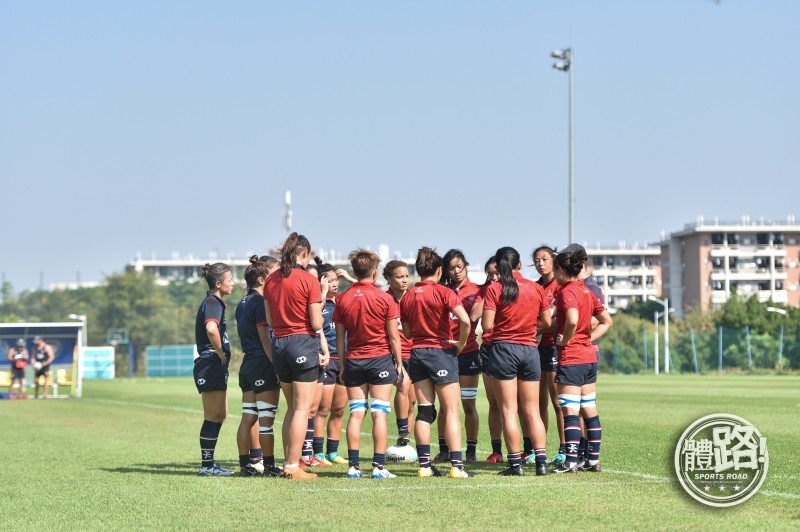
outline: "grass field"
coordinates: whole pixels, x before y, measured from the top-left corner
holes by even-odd
[[[500,466],[474,465],[475,479],[416,479],[414,466],[390,466],[397,480],[345,479],[345,466],[323,469],[316,481],[296,482],[266,478],[199,478],[198,435],[203,413],[191,379],[85,382],[82,400],[0,401],[0,444],[4,458],[0,494],[0,530],[150,530],[377,529],[446,530],[527,529],[800,529],[800,378],[775,376],[600,376],[598,401],[603,427],[602,474],[509,478],[496,476]],[[704,507],[684,494],[671,469],[677,436],[695,419],[715,411],[736,414],[753,423],[768,440],[770,471],[759,493],[738,507],[723,510]],[[220,464],[238,469],[235,435],[240,409],[240,396],[230,389],[230,417],[222,429],[216,455]],[[482,419],[479,459],[488,455],[488,432]],[[370,438],[362,439],[363,461],[371,459]],[[549,438],[549,455],[555,449],[555,439]]]

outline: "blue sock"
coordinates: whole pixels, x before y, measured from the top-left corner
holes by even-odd
[[[523,451],[525,456],[526,456],[533,453],[533,445],[532,441],[530,437],[523,437]]]
[[[508,462],[511,467],[520,467],[522,464],[522,453],[518,451],[519,452],[509,452],[507,455]]]
[[[476,453],[477,445],[478,441],[476,440],[472,440],[468,439],[467,442],[467,446],[466,453],[468,456],[471,455],[475,455]]]
[[[500,439],[492,439],[491,441],[492,451],[493,453],[502,454],[502,440]]]
[[[566,464],[568,467],[572,467],[576,465],[581,432],[579,418],[577,415],[565,415],[564,419],[566,447]]]
[[[462,451],[450,451],[450,456],[451,466],[459,469],[463,469]]]
[[[588,444],[587,458],[593,466],[599,459],[602,431],[599,416],[595,416],[585,420]]]
[[[251,455],[248,454],[244,455],[239,455],[239,463],[240,467],[245,467],[247,464],[251,463],[250,460],[250,456]]]
[[[403,418],[397,418],[396,423],[398,432],[402,435],[409,432],[409,417]]]
[[[419,464],[420,468],[427,468],[431,467],[430,456],[430,445],[423,445],[417,444],[416,447],[418,456]]]
[[[222,424],[206,420],[204,420],[201,427],[199,439],[200,442],[202,467],[212,467],[214,463],[214,454],[217,441]]]
[[[258,449],[251,449],[249,453],[249,457],[250,463],[257,463],[263,460],[263,452],[261,448],[256,448]]]
[[[328,438],[326,446],[326,450],[328,454],[333,453],[338,453],[339,441],[340,440],[335,440]]]
[[[537,448],[534,449],[536,465],[546,465],[547,463],[546,448]]]
[[[439,444],[440,453],[443,453],[447,454],[449,453],[449,449],[445,438],[440,437],[438,440]]]
[[[385,454],[379,453],[375,453],[373,457],[373,467],[377,467],[379,469],[383,469],[385,464]]]
[[[307,425],[307,430],[305,439],[303,444],[302,451],[302,455],[303,459],[307,461],[310,460],[313,455],[313,447],[312,443],[313,441],[314,423],[314,419],[309,419]]]
[[[361,452],[357,449],[353,450],[354,449],[348,449],[348,458],[349,466],[354,468],[360,469],[360,458],[359,454]]]
[[[313,453],[318,454],[323,453],[324,445],[324,437],[313,437],[312,444]]]

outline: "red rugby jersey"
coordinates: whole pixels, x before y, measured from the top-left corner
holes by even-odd
[[[591,291],[580,281],[571,281],[560,287],[556,297],[556,316],[558,328],[558,334],[563,334],[566,321],[566,311],[571,308],[577,309],[579,317],[575,333],[566,346],[558,347],[559,353],[558,365],[571,365],[597,362],[597,357],[595,349],[591,342],[591,318],[600,314],[604,311],[603,305]]]
[[[480,287],[478,294],[476,298],[475,303],[482,301],[485,303],[485,299],[487,288],[491,285],[484,285]],[[481,337],[481,344],[490,344],[491,342],[492,331],[483,331]]]
[[[450,312],[460,305],[456,293],[450,289],[431,280],[425,280],[417,283],[407,291],[400,302],[401,319],[410,326],[414,348],[439,348],[448,349],[454,347],[449,341],[451,333],[450,324]]]
[[[410,359],[411,354],[411,350],[413,347],[413,343],[412,339],[406,337],[403,331],[402,324],[402,320],[398,314],[397,322],[400,335],[402,358],[405,360]],[[394,300],[394,295],[390,288],[386,291]],[[399,301],[398,303],[398,309],[399,307]]]
[[[337,302],[333,315],[333,322],[344,325],[347,332],[347,349],[346,358],[359,359],[372,358],[392,353],[386,328],[387,321],[396,320],[399,316],[399,308],[393,297],[380,289],[373,283],[360,281],[355,283],[341,295],[337,296]]]
[[[477,300],[478,294],[480,290],[479,286],[466,279],[464,283],[456,292],[459,301],[465,309],[468,315]],[[476,333],[477,322],[470,323],[470,330],[466,345],[460,354],[468,354],[478,350],[479,347],[477,342]],[[460,333],[460,322],[455,315],[450,314],[451,324],[451,339],[458,340]]]
[[[552,306],[554,304],[557,293],[560,287],[554,277],[549,283],[544,284],[541,278],[536,282],[542,286],[548,306]],[[542,335],[539,344],[542,347],[547,347],[555,345],[555,339],[552,328],[550,329],[541,331]],[[555,320],[553,320],[554,324],[555,326]]]
[[[275,337],[283,337],[298,334],[316,335],[316,331],[311,328],[308,306],[314,303],[322,303],[320,283],[317,278],[301,268],[294,268],[288,277],[283,278],[279,269],[269,275],[264,286],[263,295],[269,307]]]
[[[502,283],[493,283],[488,287],[484,304],[484,310],[495,310],[495,321],[492,333],[492,342],[502,341],[526,345],[536,345],[537,324],[538,317],[543,310],[550,309],[542,287],[536,283],[523,277],[520,273],[515,271],[513,275],[519,286],[519,297],[512,303],[501,303]]]

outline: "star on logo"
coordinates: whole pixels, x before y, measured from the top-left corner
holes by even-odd
[[[740,486],[736,485],[735,487],[734,485],[734,490],[737,491],[741,490],[740,489]]]
[[[725,490],[725,486],[719,486],[720,491],[724,491]]]
[[[570,444],[567,446],[569,454],[570,453],[576,453],[578,449],[576,448],[579,447],[575,444]]]
[[[707,492],[711,489],[710,488],[709,486],[705,486],[704,490]]]

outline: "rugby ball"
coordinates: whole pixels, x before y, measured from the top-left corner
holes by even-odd
[[[37,361],[33,363],[35,370],[40,370],[42,367],[42,363],[38,361]]]
[[[414,447],[410,445],[405,445],[401,446],[393,445],[386,450],[386,457],[387,461],[397,463],[414,463],[417,461],[418,457],[417,453]]]

